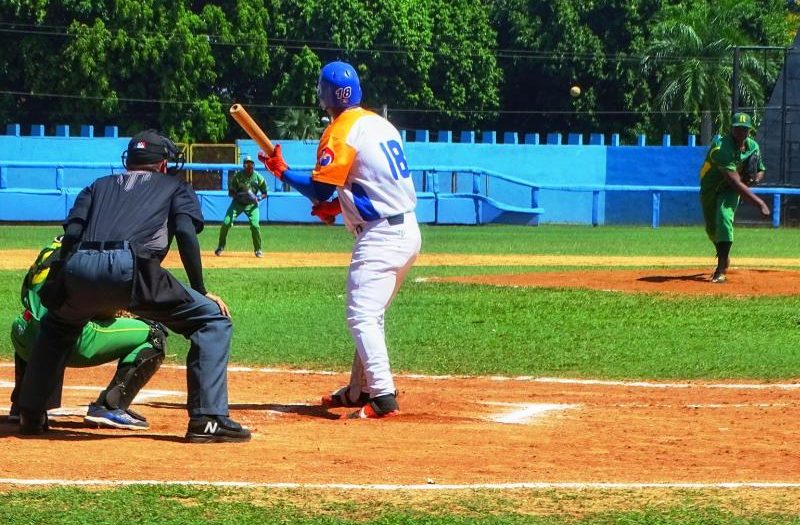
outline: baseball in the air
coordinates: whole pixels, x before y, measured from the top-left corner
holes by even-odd
[[[577,86],[572,86],[570,89],[570,94],[573,98],[576,97],[580,96],[581,92],[581,88],[580,87],[576,85]]]

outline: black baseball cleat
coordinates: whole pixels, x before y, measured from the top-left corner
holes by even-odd
[[[341,416],[341,419],[379,419],[393,417],[400,415],[399,407],[396,400],[396,395],[392,394],[387,394],[370,399],[370,402],[352,413]]]
[[[46,412],[34,412],[23,410],[20,411],[19,417],[20,433],[24,435],[40,435],[49,430],[48,418]]]
[[[251,438],[251,432],[245,427],[225,416],[202,416],[190,418],[187,431],[185,438],[190,442],[197,443],[238,442],[248,442]]]
[[[358,398],[354,400],[350,399],[349,394],[350,386],[345,386],[330,394],[322,396],[320,403],[324,407],[328,408],[351,407],[362,407],[370,402],[369,392],[361,392]]]

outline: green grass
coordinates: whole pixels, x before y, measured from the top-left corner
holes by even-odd
[[[423,251],[429,253],[609,255],[713,256],[713,249],[701,227],[666,227],[660,228],[608,226],[601,227],[548,225],[536,227],[494,225],[478,226],[434,226],[422,225]],[[262,231],[265,251],[335,252],[349,251],[353,239],[342,226],[263,224]],[[778,229],[737,227],[733,256],[800,257],[800,229],[782,228]],[[62,231],[58,225],[28,226],[0,225],[0,245],[6,249],[23,248],[35,249]],[[236,251],[252,251],[252,244],[247,224],[238,224],[229,232],[226,249]],[[219,226],[210,225],[200,235],[201,245],[204,250],[213,250],[217,244]]]
[[[414,269],[386,317],[386,330],[395,371],[440,374],[495,374],[609,378],[692,379],[732,378],[774,380],[800,377],[800,306],[796,298],[679,298],[656,295],[607,293],[599,291],[498,287],[422,282],[414,278],[438,273],[436,268]],[[344,322],[344,268],[207,270],[207,283],[212,291],[224,297],[232,312],[235,330],[231,358],[232,362],[254,365],[349,370],[352,344]],[[18,312],[18,290],[22,272],[0,271],[0,317],[11,320]],[[172,361],[183,362],[188,344],[178,335],[168,338],[168,353]],[[12,356],[9,340],[0,338],[0,355]]]
[[[423,281],[419,277],[544,269],[495,267],[465,268],[415,267],[385,318],[393,368],[399,372],[482,375],[494,374],[631,379],[725,379],[783,380],[800,377],[800,303],[796,297],[724,298],[625,294],[580,290],[500,287]],[[352,344],[344,322],[346,268],[294,268],[205,270],[207,287],[231,306],[235,329],[231,361],[243,364],[320,369],[349,370]],[[644,228],[618,228],[606,233],[603,228],[559,227],[551,231],[535,228],[454,228],[427,228],[426,246],[448,252],[439,245],[474,249],[479,242],[488,253],[499,244],[522,246],[531,235],[570,240],[573,248],[600,249],[593,239],[599,235],[631,254],[641,254],[653,247],[643,239],[662,232]],[[321,249],[319,231],[339,235],[333,227],[272,227],[273,235],[299,247]],[[23,271],[0,271],[0,317],[10,320],[19,312],[18,290]],[[789,243],[796,230],[742,230],[751,235],[752,250]],[[665,229],[663,240],[677,249],[699,229]],[[188,343],[174,334],[167,342],[171,361],[183,362]],[[36,247],[40,228],[23,227],[14,238],[20,243]],[[0,338],[0,355],[11,356],[10,342]],[[350,239],[342,239],[340,251],[350,247]],[[623,244],[622,238],[643,240]],[[540,243],[553,248],[553,239]],[[477,240],[489,231],[487,239]]]
[[[202,524],[250,524],[287,523],[310,525],[335,525],[353,523],[368,525],[601,525],[797,525],[800,521],[797,516],[759,510],[747,515],[703,502],[693,495],[685,495],[682,501],[664,506],[652,501],[642,504],[633,500],[631,510],[584,511],[577,516],[573,513],[540,515],[530,509],[531,503],[553,507],[564,506],[564,499],[553,493],[531,492],[522,500],[498,498],[496,494],[482,491],[457,495],[443,494],[448,506],[402,499],[396,495],[385,497],[381,494],[361,495],[362,504],[352,504],[344,492],[323,495],[301,491],[268,491],[260,489],[202,489],[179,487],[137,486],[109,490],[89,491],[69,488],[61,489],[0,492],[0,521],[5,525],[41,524],[54,525],[107,525],[124,523],[172,525]],[[589,499],[592,494],[577,494],[578,500]]]

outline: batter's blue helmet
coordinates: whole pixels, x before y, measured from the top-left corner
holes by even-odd
[[[321,70],[317,86],[317,95],[323,109],[336,108],[345,109],[359,104],[362,96],[359,80],[356,70],[348,63],[336,61],[327,64]]]

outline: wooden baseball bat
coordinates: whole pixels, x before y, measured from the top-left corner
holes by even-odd
[[[229,111],[231,116],[239,125],[259,146],[263,151],[269,155],[274,151],[274,146],[268,137],[248,113],[242,105],[237,103],[232,105]]]

